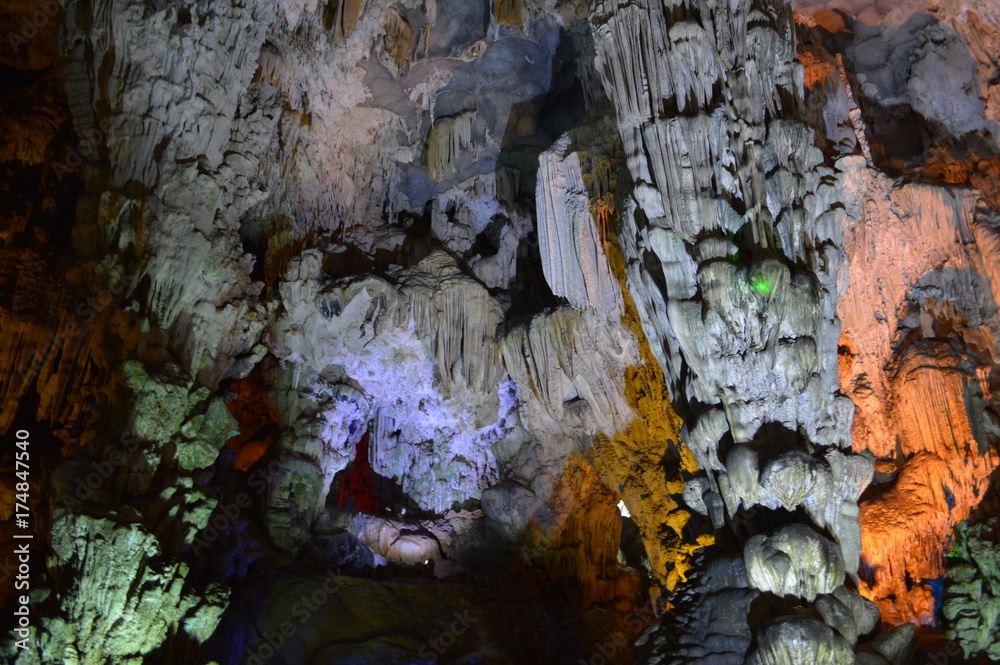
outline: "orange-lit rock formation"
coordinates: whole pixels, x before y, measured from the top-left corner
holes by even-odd
[[[912,620],[933,625],[953,530],[983,498],[998,462],[995,404],[1000,263],[995,208],[996,179],[990,165],[998,154],[992,128],[997,120],[994,83],[981,79],[993,59],[983,49],[996,38],[997,15],[987,6],[916,5],[887,12],[848,4],[842,10],[808,8],[807,35],[817,49],[836,51],[843,64],[846,90],[858,102],[854,125],[858,137],[872,146],[869,168],[855,172],[848,185],[852,222],[845,230],[846,290],[837,308],[843,327],[839,353],[842,391],[854,401],[853,449],[873,456],[876,476],[861,502],[863,556],[861,589],[879,604],[885,622],[897,624]],[[894,173],[908,173],[922,182],[893,181],[872,166]],[[807,63],[815,72],[826,71],[815,56]],[[906,67],[891,68],[901,58],[909,58]]]
[[[931,636],[936,622],[970,657],[1000,648],[993,635],[1000,600],[991,516],[1000,508],[1000,372],[1000,6],[992,0],[566,0],[79,0],[0,1],[0,351],[0,440],[28,431],[34,444],[29,472],[10,445],[0,446],[0,590],[10,593],[15,534],[32,531],[30,645],[0,641],[4,662],[133,665],[384,662],[517,665],[899,665],[916,661],[913,619]],[[28,526],[12,518],[22,502],[33,511]],[[952,533],[960,543],[946,566]]]
[[[955,194],[930,185],[910,185],[898,190],[876,180],[870,187],[862,220],[847,235],[850,274],[877,275],[873,281],[854,279],[838,311],[845,325],[841,345],[843,388],[857,406],[853,430],[854,450],[871,452],[878,460],[876,481],[861,502],[867,594],[880,601],[885,621],[897,623],[914,619],[933,624],[935,603],[928,583],[943,576],[943,555],[948,551],[952,530],[982,499],[998,459],[989,408],[996,363],[994,294],[983,287],[994,283],[988,267],[996,262],[995,245],[973,242],[977,236],[986,239],[994,232],[976,214],[976,193]]]

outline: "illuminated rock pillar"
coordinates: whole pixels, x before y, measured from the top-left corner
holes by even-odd
[[[802,95],[802,69],[794,60],[792,9],[788,3],[609,2],[596,2],[590,16],[598,53],[595,65],[614,108],[634,186],[631,207],[623,211],[621,235],[629,287],[644,328],[686,418],[686,439],[705,474],[685,486],[686,503],[711,519],[720,543],[707,554],[698,586],[677,596],[676,605],[687,615],[683,626],[671,624],[669,616],[642,644],[651,662],[752,663],[854,663],[856,639],[874,628],[878,613],[855,592],[861,544],[857,498],[872,476],[871,462],[849,452],[852,404],[838,392],[836,311],[846,177],[864,165],[859,156],[828,163],[813,143],[812,130],[795,117]]]

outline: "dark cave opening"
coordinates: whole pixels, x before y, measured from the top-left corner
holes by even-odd
[[[401,485],[396,479],[384,476],[374,471],[369,458],[369,431],[365,431],[356,446],[354,459],[334,476],[328,496],[327,506],[350,512],[358,512],[395,519],[415,520],[433,518],[435,513],[423,509],[411,498],[406,494]]]

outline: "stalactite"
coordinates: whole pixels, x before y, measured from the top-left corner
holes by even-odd
[[[770,534],[784,554],[770,556],[787,564],[772,577],[759,564],[759,549],[769,542],[766,535],[753,536],[742,551],[749,588],[799,597],[805,605],[845,584],[844,551],[856,562],[859,545],[855,503],[863,483],[846,482],[844,465],[834,465],[816,481],[816,450],[848,443],[849,406],[836,396],[836,383],[785,372],[792,367],[832,367],[836,358],[836,326],[817,324],[807,312],[834,312],[837,263],[825,265],[818,276],[788,269],[784,255],[802,261],[817,249],[806,237],[818,217],[839,203],[839,192],[821,183],[833,175],[820,152],[808,144],[812,133],[791,118],[803,93],[792,54],[789,6],[782,4],[758,9],[690,7],[676,15],[652,3],[599,3],[591,16],[606,92],[614,103],[631,173],[637,184],[635,199],[647,222],[627,214],[623,219],[626,251],[652,250],[663,266],[661,276],[647,278],[640,267],[629,272],[631,290],[643,302],[638,316],[652,317],[666,304],[669,326],[643,321],[645,331],[660,348],[665,370],[685,364],[690,368],[685,382],[672,385],[688,398],[723,410],[722,428],[693,437],[696,457],[710,470],[706,484],[685,494],[687,503],[712,519],[716,529],[732,528],[738,504],[789,510],[806,500],[839,507],[835,521],[814,510],[815,519],[836,533],[832,542],[817,533],[819,526],[810,519]],[[824,625],[808,626],[792,649],[778,616],[759,617],[753,623],[770,626],[757,632],[759,645],[749,657],[754,662],[799,662],[810,649],[822,651]],[[726,428],[734,441],[766,455],[753,493],[734,494],[731,480],[743,472],[716,459]],[[748,648],[740,627],[728,625],[717,630],[734,638],[731,649]],[[773,588],[796,579],[824,580],[820,588]],[[784,414],[787,394],[809,394],[811,400]],[[822,554],[796,554],[811,538],[822,540]],[[661,648],[677,657],[692,656],[686,646],[663,644]],[[783,423],[790,434],[779,443],[768,423]],[[833,662],[842,662],[851,646],[839,641]],[[719,38],[726,30],[746,33],[746,41]],[[744,225],[747,231],[739,249],[731,240]],[[630,70],[632,81],[649,81],[649,88],[625,85]],[[638,11],[650,18],[642,23],[628,21]],[[723,502],[729,518],[707,504]],[[721,355],[733,359],[723,365],[714,360]],[[777,652],[771,653],[772,630],[775,636]],[[664,239],[651,243],[654,230]]]
[[[403,74],[407,72],[414,49],[414,36],[413,31],[408,22],[401,16],[397,10],[393,9],[389,11],[385,31],[385,48],[387,53],[399,72]]]
[[[440,182],[450,174],[454,172],[454,164],[459,155],[468,150],[474,150],[472,132],[473,123],[476,115],[474,110],[469,110],[454,116],[436,118],[427,136],[427,164],[431,179]]]
[[[510,26],[520,28],[524,26],[522,0],[493,0],[493,14],[496,21],[501,25]]]

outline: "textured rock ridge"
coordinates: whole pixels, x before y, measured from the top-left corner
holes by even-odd
[[[599,2],[590,15],[598,51],[596,66],[614,107],[635,187],[633,204],[622,217],[629,285],[647,333],[675,392],[691,410],[688,439],[708,480],[694,483],[684,495],[721,530],[745,538],[735,519],[740,508],[757,514],[751,524],[788,524],[775,532],[773,525],[744,542],[745,585],[764,593],[762,600],[793,597],[804,606],[846,584],[845,572],[856,568],[860,553],[857,498],[871,476],[870,461],[837,450],[850,444],[851,403],[838,394],[836,364],[838,282],[845,211],[840,199],[845,175],[859,167],[854,157],[832,165],[812,143],[812,131],[794,117],[803,94],[801,69],[794,59],[791,7],[781,3],[761,7]],[[790,624],[780,617],[780,600],[770,614],[755,612],[760,633],[717,619],[720,634],[733,637],[714,657],[681,643],[654,651],[680,662],[737,662],[747,656],[751,634],[759,641],[752,662],[803,662],[821,654],[831,662],[853,662],[852,646],[825,626],[817,609],[813,620]],[[725,596],[716,592],[701,612],[713,613]]]
[[[840,345],[842,391],[856,404],[852,446],[875,459],[875,479],[861,506],[864,558],[862,592],[878,602],[885,621],[934,623],[940,602],[931,582],[945,575],[943,559],[954,527],[984,498],[997,462],[995,424],[996,304],[995,227],[990,220],[995,213],[995,180],[986,175],[998,151],[993,128],[997,120],[994,86],[978,72],[994,66],[982,49],[995,38],[998,17],[992,7],[921,4],[891,12],[890,8],[849,6],[836,13],[822,7],[808,7],[808,34],[815,52],[835,53],[848,86],[859,105],[857,117],[878,170],[859,171],[848,187],[861,194],[855,222],[845,229],[849,285],[837,308],[844,327]],[[888,175],[911,173],[922,182],[893,182]]]
[[[959,524],[955,531],[955,544],[948,556],[947,569],[947,581],[942,611],[946,627],[944,632],[946,636],[959,642],[968,657],[984,651],[989,658],[996,660],[1000,655],[1000,644],[997,639],[1000,614],[997,610],[1000,599],[1000,578],[998,574],[998,558],[1000,550],[997,545],[997,519],[993,518],[971,526],[964,522]]]

